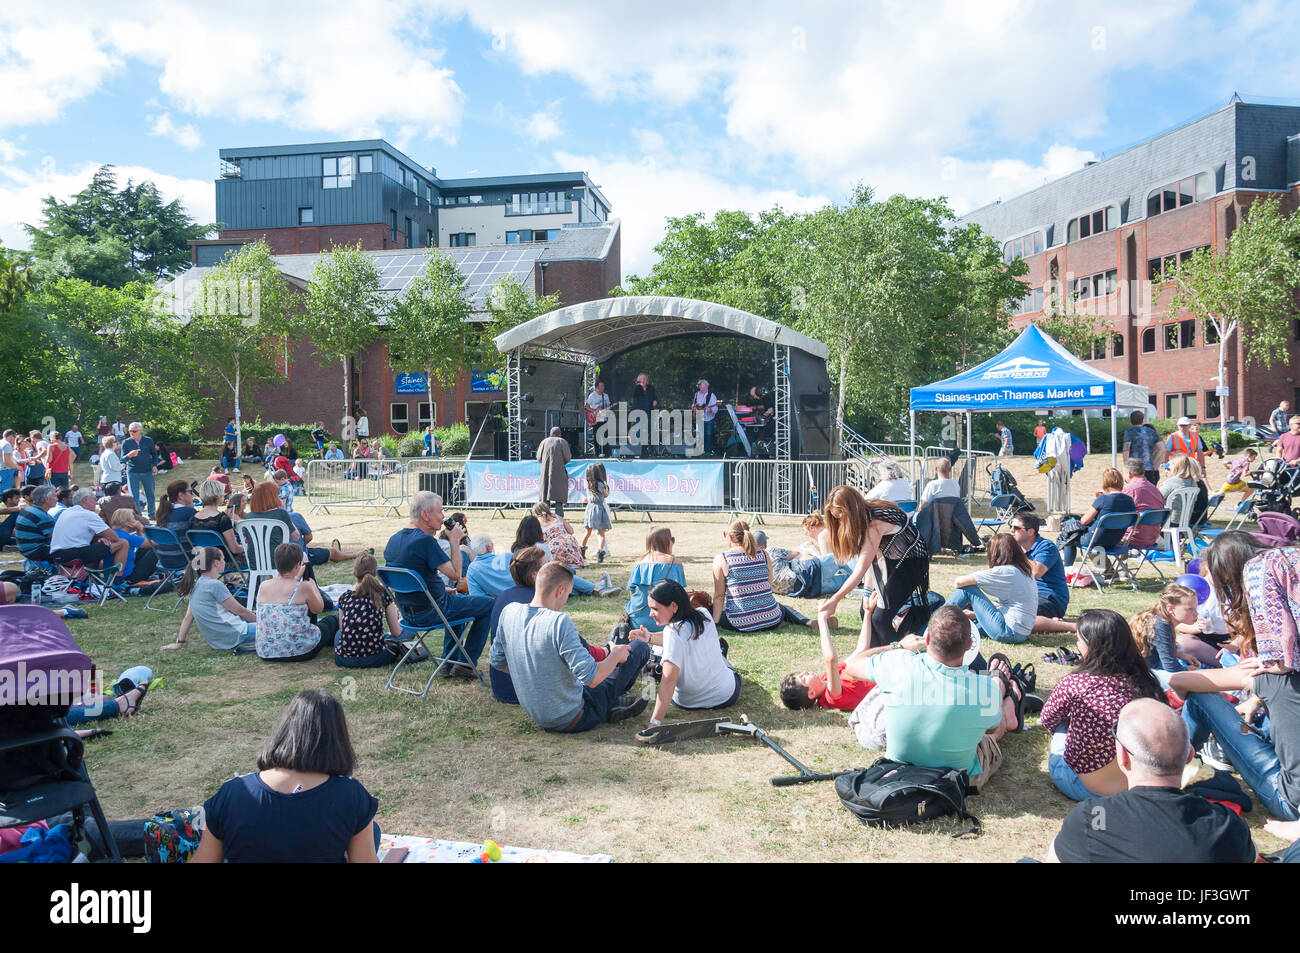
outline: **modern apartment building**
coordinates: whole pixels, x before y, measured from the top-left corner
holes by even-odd
[[[381,139],[282,146],[221,149],[216,195],[217,238],[191,242],[193,267],[170,283],[169,291],[181,305],[197,293],[204,275],[230,250],[265,236],[289,285],[303,291],[310,286],[314,265],[332,246],[359,243],[380,270],[383,292],[394,297],[421,271],[427,247],[443,248],[465,274],[475,312],[485,311],[485,297],[498,279],[511,276],[540,294],[558,294],[561,306],[604,297],[621,283],[620,222],[610,216],[610,203],[584,172],[455,179],[442,179]],[[504,396],[488,368],[468,368],[453,387],[435,387],[431,404],[418,374],[400,374],[389,365],[387,343],[382,341],[351,358],[352,392],[370,419],[372,433],[414,433],[427,425],[466,421],[474,428]],[[263,416],[294,423],[320,419],[336,434],[342,391],[339,372],[323,368],[309,340],[284,342],[284,378],[255,396],[254,403]],[[476,452],[491,454],[493,427],[490,423]]]
[[[1160,416],[1218,418],[1220,410],[1217,376],[1219,343],[1211,325],[1168,311],[1172,292],[1151,290],[1169,265],[1206,245],[1221,250],[1250,203],[1262,195],[1279,195],[1290,212],[1300,206],[1300,108],[1234,102],[1024,194],[983,207],[964,216],[1001,241],[1007,262],[1021,256],[1028,266],[1026,296],[1015,308],[1015,325],[1041,318],[1056,289],[1061,303],[1096,315],[1112,329],[1084,357],[1109,374],[1146,385]],[[1290,335],[1290,361],[1267,372],[1246,366],[1235,334],[1227,349],[1228,417],[1263,419],[1283,397],[1300,406],[1300,321]]]

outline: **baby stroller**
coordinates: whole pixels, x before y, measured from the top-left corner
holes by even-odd
[[[109,829],[83,761],[84,741],[63,722],[70,707],[86,693],[93,665],[70,634],[62,619],[42,606],[19,605],[0,607],[0,679],[16,689],[0,698],[0,828],[20,827],[71,812],[72,842],[90,857],[92,850],[86,827],[87,808],[100,835],[99,854],[118,863],[121,858],[114,840],[105,834]]]
[[[1293,497],[1300,493],[1300,465],[1295,464],[1287,466],[1281,458],[1274,457],[1267,460],[1256,470],[1251,473],[1246,485],[1256,491],[1251,500],[1257,514],[1271,512],[1293,515]]]

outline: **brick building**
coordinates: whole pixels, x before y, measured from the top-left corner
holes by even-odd
[[[1259,195],[1279,195],[1290,212],[1300,206],[1300,108],[1235,102],[1022,195],[978,209],[964,216],[1001,241],[1007,262],[1022,256],[1028,267],[1026,296],[1014,310],[1017,327],[1041,317],[1055,286],[1064,302],[1102,317],[1112,330],[1085,358],[1108,374],[1146,385],[1160,417],[1218,418],[1220,409],[1216,389],[1219,346],[1212,327],[1167,309],[1172,292],[1153,293],[1152,284],[1169,264],[1205,245],[1221,250],[1247,207]],[[1300,325],[1290,335],[1290,360],[1267,371],[1245,367],[1236,333],[1225,351],[1229,418],[1253,417],[1264,423],[1281,398],[1300,407]]]
[[[485,296],[499,278],[511,276],[540,294],[558,294],[562,306],[605,297],[622,282],[619,220],[609,218],[609,202],[583,172],[443,180],[382,140],[355,141],[220,150],[221,176],[216,183],[218,238],[191,242],[193,267],[173,280],[168,290],[179,303],[192,298],[206,272],[230,250],[265,236],[290,286],[305,291],[317,260],[333,246],[359,242],[383,274],[383,291],[396,296],[417,273],[429,246],[444,248],[466,274],[475,313],[485,312]],[[469,368],[453,388],[435,388],[432,408],[418,375],[399,375],[388,366],[387,345],[382,341],[350,359],[351,390],[370,420],[372,434],[417,432],[431,421],[437,426],[465,420],[474,431],[492,403],[505,396],[493,389],[487,368]],[[252,404],[263,418],[295,424],[321,420],[337,435],[342,408],[342,366],[322,364],[308,340],[285,342],[285,380],[252,395]],[[492,425],[475,452],[491,452]],[[224,426],[225,411],[213,426],[216,433]]]

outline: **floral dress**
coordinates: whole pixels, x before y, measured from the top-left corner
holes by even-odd
[[[577,570],[585,566],[580,547],[575,537],[566,530],[563,523],[557,520],[543,528],[544,538],[549,548],[551,557],[572,570]]]
[[[299,578],[285,604],[257,603],[256,648],[258,656],[264,659],[288,659],[306,655],[318,646],[321,640],[320,629],[310,621],[307,605],[293,603],[302,580]]]

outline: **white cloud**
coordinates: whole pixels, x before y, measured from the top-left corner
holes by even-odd
[[[13,248],[28,248],[31,242],[22,224],[40,224],[44,198],[51,195],[61,201],[67,201],[89,183],[99,165],[88,163],[71,170],[60,170],[50,156],[34,166],[21,166],[8,161],[0,164],[0,245]],[[152,181],[167,201],[179,198],[193,219],[201,223],[211,223],[215,217],[215,192],[211,180],[182,179],[141,166],[119,166],[114,169],[120,187],[130,180],[137,184],[146,180]]]
[[[190,123],[178,126],[172,121],[169,113],[164,113],[152,119],[151,135],[167,138],[186,149],[196,149],[202,142],[200,134],[194,125]]]
[[[544,111],[533,112],[525,124],[525,131],[532,140],[540,142],[556,138],[562,135],[562,129],[554,118]]]
[[[57,118],[64,106],[93,92],[108,74],[121,65],[120,59],[106,47],[90,20],[63,4],[24,9],[20,4],[0,4],[0,101],[0,127],[30,123],[48,122]]]
[[[18,156],[23,154],[23,150],[19,148],[13,143],[6,140],[0,139],[0,160],[7,162],[13,162]]]
[[[792,189],[764,189],[729,181],[701,165],[687,165],[670,153],[642,157],[579,155],[561,151],[552,155],[557,168],[586,170],[596,185],[614,204],[613,215],[621,220],[621,254],[623,275],[646,275],[657,259],[652,247],[662,239],[667,218],[702,211],[708,219],[719,210],[742,210],[754,213],[780,205],[788,211],[809,211],[826,205],[830,197],[816,194],[806,195]]]

